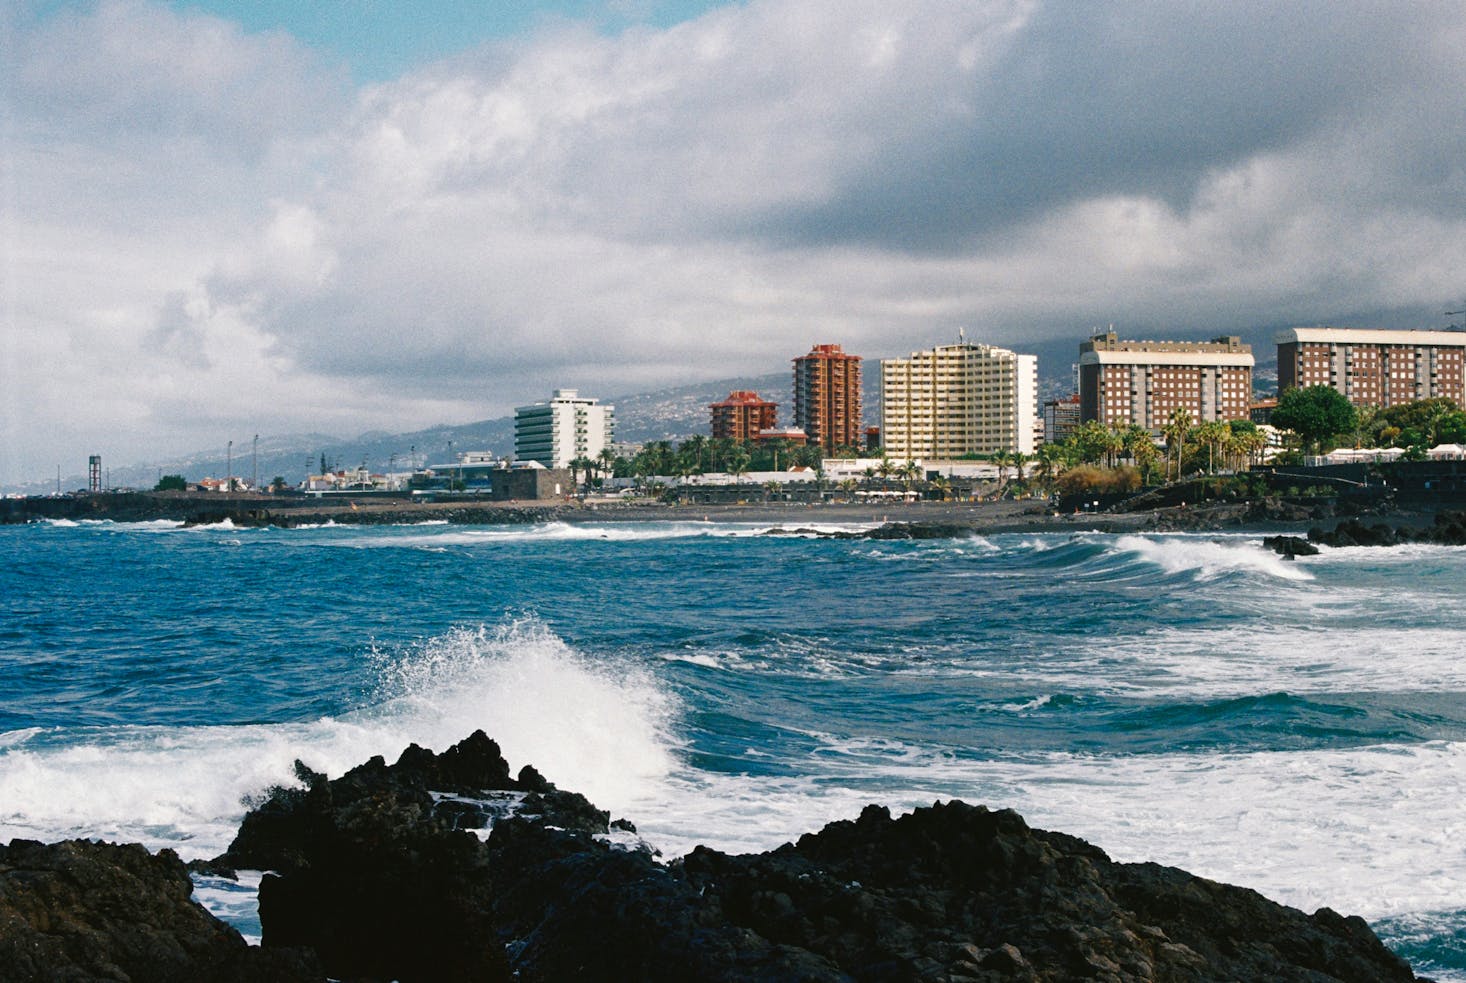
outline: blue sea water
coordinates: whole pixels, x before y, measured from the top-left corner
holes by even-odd
[[[409,741],[440,750],[480,727],[499,741],[513,768],[526,763],[630,820],[669,857],[703,842],[728,851],[769,849],[875,800],[901,810],[948,797],[1019,810],[1032,825],[1082,835],[1120,860],[1153,860],[1254,889],[1287,904],[1361,914],[1423,974],[1466,982],[1466,629],[1461,616],[1466,550],[1420,546],[1331,550],[1292,564],[1266,552],[1253,535],[1105,535],[1081,531],[918,542],[884,542],[762,535],[768,526],[704,523],[262,529],[67,522],[0,528],[0,839],[86,836],[172,847],[186,859],[222,852],[248,805],[271,785],[290,782],[295,758],[333,776],[377,753],[393,759]],[[251,887],[204,881],[200,896],[248,934],[257,934]]]

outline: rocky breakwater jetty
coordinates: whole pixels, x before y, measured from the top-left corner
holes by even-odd
[[[1309,542],[1334,547],[1367,546],[1393,546],[1411,543],[1421,543],[1452,546],[1466,546],[1466,512],[1449,511],[1436,514],[1431,525],[1416,527],[1379,523],[1367,524],[1355,518],[1340,522],[1331,531],[1315,526],[1307,534]]]
[[[244,820],[238,839],[214,866],[270,869],[259,890],[264,949],[313,950],[328,977],[349,980],[921,980],[942,981],[1153,980],[1414,980],[1411,969],[1379,942],[1364,921],[1323,909],[1310,916],[1255,894],[1153,864],[1119,864],[1080,839],[1029,828],[1018,814],[949,801],[896,818],[879,806],[765,854],[734,856],[704,847],[665,865],[625,821],[613,821],[581,796],[556,789],[528,765],[513,777],[494,742],[479,732],[441,754],[410,746],[392,766],[377,757],[332,782],[301,767],[302,788],[278,790]]]

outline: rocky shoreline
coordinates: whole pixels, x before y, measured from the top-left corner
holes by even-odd
[[[259,891],[263,944],[253,947],[191,900],[186,868],[172,852],[77,841],[48,845],[18,840],[0,849],[0,980],[304,981],[309,980],[874,980],[950,981],[1151,980],[1410,981],[1418,978],[1360,919],[1322,909],[1309,916],[1258,894],[1157,865],[1116,863],[1082,839],[1030,828],[1016,813],[947,801],[895,818],[878,805],[768,853],[732,856],[704,847],[665,865],[625,820],[614,820],[578,794],[557,789],[528,765],[513,775],[494,741],[478,732],[439,755],[412,745],[391,766],[378,756],[333,781],[298,765],[300,787],[278,789],[247,815],[227,853],[194,869],[227,876],[235,868],[268,869]]]
[[[905,503],[801,503],[755,502],[727,505],[682,505],[620,499],[524,503],[477,500],[421,502],[402,499],[322,501],[259,495],[226,498],[216,495],[173,493],[131,493],[64,498],[0,500],[0,525],[54,519],[131,522],[169,520],[197,526],[227,522],[240,527],[296,527],[320,525],[392,525],[437,522],[470,525],[565,523],[671,522],[758,523],[797,529],[829,524],[900,525],[907,528],[948,529],[951,535],[1054,531],[1153,532],[1243,530],[1286,531],[1353,515],[1326,501],[1306,506],[1275,498],[1158,506],[1132,511],[1059,513],[1042,500],[967,503],[928,501]],[[1432,512],[1398,511],[1372,513],[1375,517],[1405,524],[1428,522]]]

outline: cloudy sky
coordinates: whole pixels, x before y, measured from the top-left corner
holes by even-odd
[[[493,417],[565,385],[603,396],[779,369],[814,342],[837,342],[868,357],[910,352],[956,335],[1017,348],[1114,324],[1125,335],[1190,337],[1319,322],[1441,328],[1466,298],[1466,5],[1441,3],[1080,3],[1037,0],[749,0],[745,2],[397,0],[0,0],[0,485],[82,470],[88,452],[120,465],[269,434],[407,429]]]

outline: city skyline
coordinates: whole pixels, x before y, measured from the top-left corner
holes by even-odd
[[[1465,12],[1445,5],[1386,9],[1367,4],[1113,7],[1048,3],[924,4],[561,2],[516,15],[461,2],[417,5],[415,19],[388,5],[35,0],[0,10],[0,327],[0,486],[38,479],[100,450],[110,462],[189,451],[257,433],[353,432],[495,418],[564,384],[607,395],[652,390],[660,380],[750,376],[824,338],[871,358],[930,346],[964,327],[975,340],[1019,351],[1115,325],[1127,337],[1197,338],[1315,324],[1440,329],[1466,304],[1466,130],[1450,124],[1466,111]]]

